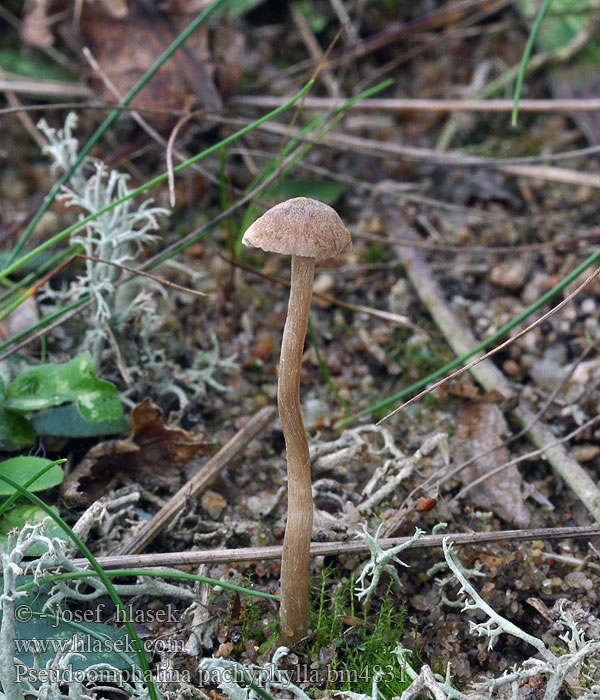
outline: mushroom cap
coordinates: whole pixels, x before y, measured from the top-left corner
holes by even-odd
[[[351,235],[334,209],[321,201],[304,197],[298,197],[284,201],[270,209],[253,223],[245,232],[242,241],[245,246],[258,247],[266,251],[321,259],[333,257],[352,247]]]

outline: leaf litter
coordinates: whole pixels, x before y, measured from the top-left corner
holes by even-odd
[[[581,260],[591,245],[585,239],[520,255],[519,245],[544,244],[595,231],[598,208],[593,188],[561,186],[493,171],[443,166],[438,170],[398,158],[362,152],[317,148],[306,162],[326,169],[329,181],[350,173],[361,185],[348,187],[336,206],[356,235],[354,249],[337,267],[322,266],[329,294],[358,305],[405,314],[423,331],[393,327],[366,315],[335,307],[313,308],[312,319],[326,369],[355,414],[440,366],[452,356],[406,278],[384,225],[372,226],[380,212],[379,192],[389,183],[413,187],[396,195],[419,242],[449,249],[426,256],[455,313],[483,338],[543,293]],[[347,538],[353,524],[366,521],[372,530],[394,517],[410,493],[428,478],[446,469],[442,453],[425,454],[367,516],[361,509],[367,484],[378,474],[381,487],[398,464],[416,454],[433,433],[450,435],[451,466],[495,444],[497,450],[439,488],[420,496],[428,501],[405,512],[401,525],[403,535],[447,521],[452,531],[484,531],[510,527],[510,523],[539,525],[584,524],[591,520],[579,501],[539,458],[500,474],[494,486],[485,482],[458,504],[452,498],[462,484],[527,449],[523,441],[502,447],[506,432],[518,432],[503,405],[486,402],[479,388],[439,391],[389,422],[390,444],[374,430],[353,443],[334,423],[345,414],[322,377],[316,353],[307,345],[302,380],[304,402],[321,408],[311,435],[319,511],[327,514],[314,538]],[[249,416],[274,400],[281,329],[285,316],[286,292],[244,274],[235,274],[215,253],[228,247],[232,232],[223,226],[206,242],[182,256],[183,267],[163,273],[174,281],[189,282],[189,271],[205,275],[197,284],[214,297],[202,302],[175,292],[166,324],[154,343],[164,347],[183,378],[197,347],[208,353],[217,337],[224,358],[237,355],[237,365],[223,368],[223,393],[210,386],[196,397],[191,382],[179,381],[176,393],[152,380],[154,366],[129,391],[134,426],[130,438],[93,446],[69,477],[78,508],[129,481],[162,498],[184,481],[184,468],[202,451],[224,443]],[[228,467],[199,502],[190,502],[176,523],[159,540],[164,551],[280,543],[285,524],[285,464],[277,422]],[[548,620],[527,602],[533,595],[549,608],[567,596],[590,614],[597,610],[597,571],[587,565],[596,557],[586,543],[574,540],[555,545],[539,542],[461,547],[462,564],[485,574],[479,589],[490,605],[537,636],[553,635]],[[443,13],[425,27],[443,26],[447,36],[436,33],[437,45],[418,32],[350,64],[353,78],[373,82],[385,66],[398,79],[393,95],[452,96],[458,87],[472,89],[480,65],[491,60],[490,79],[499,76],[498,56],[511,65],[518,61],[527,33],[516,29],[510,8],[496,15],[512,39],[507,43],[486,32],[486,16],[462,27]],[[528,651],[500,638],[493,649],[468,634],[468,617],[443,603],[446,594],[423,565],[423,554],[407,550],[391,595],[398,606],[407,601],[404,647],[414,646],[428,664],[451,664],[454,677],[467,683],[482,671],[497,674],[528,655]],[[434,148],[443,134],[446,147],[515,156],[585,144],[585,138],[566,115],[520,116],[526,126],[515,136],[505,115],[447,116],[416,113],[371,120],[348,117],[344,128],[355,136]],[[510,346],[496,361],[520,393],[536,407],[546,398],[556,376],[574,362],[587,342],[599,340],[597,281],[561,313]],[[236,31],[246,36],[244,92],[266,80],[273,94],[285,94],[299,86],[291,68],[306,55],[302,43],[286,26],[289,16],[267,23],[261,9],[237,22]],[[129,11],[129,25],[89,19],[102,8],[85,4],[81,30],[89,32],[96,57],[124,93],[128,86],[121,76],[147,68],[146,53],[131,54],[131,31],[145,44],[151,28],[135,7]],[[177,65],[178,76],[168,72],[139,97],[138,105],[181,108],[192,93],[202,107],[219,105],[208,33],[203,30],[189,50],[203,62],[202,68]],[[544,414],[544,423],[558,437],[592,416],[598,404],[599,361],[593,356]],[[240,616],[213,610],[201,638],[205,653],[253,661],[270,659],[237,637]],[[280,136],[251,133],[239,153],[227,161],[228,187],[244,187],[254,175],[266,150],[278,148]],[[214,211],[214,192],[202,174],[185,175],[177,186],[181,226],[191,226],[198,213]],[[264,563],[209,567],[213,576],[254,574],[256,585],[276,587],[278,564]],[[393,12],[380,4],[363,17],[364,36],[419,18]],[[591,472],[597,466],[599,431],[591,427],[572,440]],[[133,322],[130,335],[117,340],[132,364],[148,350]],[[349,577],[361,561],[344,553],[330,561],[314,561],[314,573],[335,562],[338,578]],[[246,260],[272,274],[287,277],[287,262],[252,254]],[[226,93],[238,82],[240,61],[231,56],[216,84]],[[78,326],[51,338],[51,352],[62,352]],[[528,97],[546,97],[544,81],[530,80]],[[102,376],[120,382],[116,368],[107,354]],[[514,247],[508,258],[485,252],[487,247]],[[160,31],[152,40],[152,57],[167,43]],[[3,225],[14,223],[21,205],[15,199],[14,212],[3,214]],[[543,495],[552,508],[530,499],[530,486]],[[19,177],[45,182],[29,165]],[[385,576],[373,602],[376,608],[389,581]],[[274,608],[261,604],[262,619],[274,619]],[[124,125],[114,133],[121,144],[128,143]],[[7,156],[15,160],[17,138],[7,145]],[[202,139],[202,123],[184,137]],[[0,177],[0,190],[11,193],[7,175]],[[104,54],[116,40],[123,53]],[[427,565],[440,561],[441,554],[430,553]],[[595,161],[575,161],[583,172]],[[152,168],[138,156],[133,167]],[[387,58],[402,66],[402,73],[388,66]],[[206,166],[217,177],[217,160]],[[142,508],[150,512],[157,504],[146,501]],[[331,8],[325,10],[331,24],[336,24]],[[123,537],[132,525],[122,521]],[[301,174],[312,179],[309,166]]]

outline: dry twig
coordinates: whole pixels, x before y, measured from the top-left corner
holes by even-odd
[[[457,318],[431,273],[430,268],[417,250],[398,246],[398,256],[403,261],[415,289],[449,344],[457,355],[463,355],[478,343],[473,335]],[[546,426],[536,421],[536,416],[522,399],[512,413],[520,424],[530,426],[527,435],[536,447],[544,448],[546,456],[555,471],[569,486],[584,504],[594,519],[600,522],[600,491],[594,481],[562,445],[554,445],[555,437]],[[492,363],[479,358],[464,369],[469,368],[478,382],[488,391],[495,390],[507,398],[515,394],[501,371]],[[384,222],[390,233],[401,241],[411,240],[413,236],[401,212],[394,205],[386,205],[383,210]],[[392,534],[401,521],[401,513],[386,524],[384,534]]]
[[[119,550],[120,554],[137,554],[144,550],[146,546],[162,532],[180,512],[188,500],[194,498],[215,480],[223,468],[228,465],[265,426],[275,416],[275,406],[267,406],[262,409],[207,462],[154,516],[150,521],[141,526],[134,536],[125,542]]]
[[[282,546],[270,546],[233,549],[218,549],[214,550],[128,555],[116,555],[97,558],[98,563],[104,568],[121,568],[175,566],[195,566],[202,563],[235,562],[281,559]],[[427,549],[441,547],[444,539],[456,545],[517,541],[574,539],[579,538],[589,539],[600,535],[600,524],[583,527],[540,528],[525,530],[517,530],[429,535],[424,536],[409,547],[411,549]],[[311,556],[321,556],[358,553],[368,551],[368,545],[362,538],[358,540],[312,543],[310,549]],[[380,538],[379,545],[384,549],[400,545],[409,541],[413,537]],[[83,566],[87,563],[86,559],[73,560],[73,566]]]
[[[415,487],[407,496],[400,507],[401,512],[407,513],[417,492],[424,491],[433,483],[437,489],[443,484],[452,479],[465,468],[490,454],[511,444],[525,436],[531,427],[543,417],[557,396],[571,378],[573,374],[590,352],[598,347],[599,342],[587,346],[570,368],[558,382],[531,421],[527,424],[517,433],[512,435],[500,443],[482,452],[476,454],[449,470],[444,470],[443,475],[437,472]]]
[[[511,99],[453,99],[391,98],[369,98],[355,103],[347,109],[354,111],[380,112],[387,111],[395,113],[414,112],[456,112],[511,113],[515,102]],[[587,99],[524,99],[519,102],[519,111],[535,113],[589,112],[600,110],[600,98]],[[265,95],[236,95],[229,100],[228,104],[272,109],[285,103],[285,97]],[[302,104],[303,109],[320,111],[339,108],[344,102],[346,98],[318,97],[307,97]]]
[[[361,305],[354,304],[340,300],[332,296],[316,292],[313,292],[313,298],[353,311],[370,315],[403,327],[409,327],[417,330],[422,331],[405,316],[382,310],[375,309]],[[264,273],[237,261],[232,260],[218,253],[221,258],[230,264],[276,284],[290,288],[290,282]]]

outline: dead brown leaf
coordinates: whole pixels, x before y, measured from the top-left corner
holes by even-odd
[[[122,15],[104,7],[103,3],[87,3],[83,5],[80,23],[80,31],[84,42],[106,75],[122,95],[126,94],[181,32],[188,26],[195,16],[181,2],[168,7],[168,14],[163,13],[153,4],[137,0],[129,3],[127,12]],[[189,37],[184,46],[171,57],[131,103],[133,107],[142,105],[155,108],[181,110],[189,101],[189,96],[193,95],[202,108],[219,109],[223,103],[214,83],[214,68],[208,45],[208,31],[206,25],[202,25]],[[96,75],[90,75],[91,85],[106,99],[114,102],[114,95]]]
[[[229,19],[225,19],[216,27],[214,43],[214,55],[217,85],[223,95],[229,95],[235,90],[243,74],[242,60],[245,46],[245,38],[238,24]]]
[[[463,406],[460,411],[456,434],[459,439],[453,452],[458,464],[488,450],[493,447],[501,444],[508,433],[508,427],[500,409],[496,404],[479,402]],[[518,527],[528,527],[532,518],[522,492],[522,478],[516,466],[512,466],[490,477],[470,490],[472,500],[476,505],[487,510],[491,510],[508,522]],[[504,446],[484,455],[458,473],[462,483],[466,485],[510,460],[509,452]]]
[[[48,48],[52,46],[54,42],[54,38],[52,33],[49,28],[50,0],[28,0],[24,10],[24,14],[20,30],[20,35],[23,42],[31,46],[42,48]]]
[[[164,424],[162,410],[147,397],[134,408],[132,415],[132,433],[128,439],[105,441],[92,448],[63,482],[62,495],[70,505],[79,506],[89,505],[119,483],[122,477],[133,479],[145,486],[179,487],[182,483],[182,469],[193,457],[214,453],[213,444],[204,442],[201,436]]]

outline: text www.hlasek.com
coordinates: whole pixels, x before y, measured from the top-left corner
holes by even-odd
[[[99,638],[88,635],[74,635],[67,639],[50,638],[15,639],[15,646],[17,653],[27,652],[36,654],[48,652],[57,653],[64,653],[77,652],[82,654],[114,652],[136,653],[136,648],[130,638],[111,639],[107,637]],[[184,641],[178,640],[146,639],[142,642],[145,652],[168,652],[181,653],[184,649]]]

